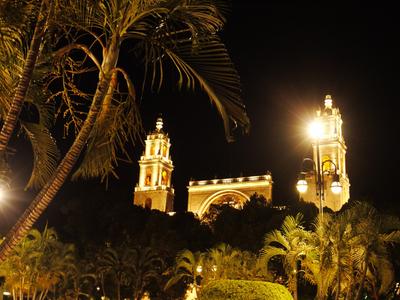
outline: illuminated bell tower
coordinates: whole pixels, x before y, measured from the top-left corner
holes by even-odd
[[[173,169],[173,164],[170,155],[170,140],[167,134],[163,130],[163,122],[162,118],[158,118],[156,122],[156,129],[147,135],[147,139],[145,141],[145,150],[139,161],[140,170],[139,177],[139,181],[135,188],[134,197],[134,204],[150,209],[155,209],[166,212],[170,212],[173,211],[174,190],[171,186],[171,176]]]
[[[333,106],[333,102],[330,95],[326,95],[323,110],[317,110],[314,122],[320,124],[322,131],[320,137],[312,140],[313,156],[314,163],[320,162],[320,168],[323,185],[323,206],[328,207],[334,211],[338,211],[350,198],[350,183],[346,168],[346,151],[347,149],[343,135],[342,128],[343,121],[342,121],[339,109]],[[310,186],[307,192],[302,198],[306,201],[314,202],[319,208],[319,201],[316,196],[315,174],[308,174],[307,181]],[[336,171],[339,177],[339,181],[342,187],[342,191],[336,195],[330,189],[335,173],[335,164],[336,166]]]

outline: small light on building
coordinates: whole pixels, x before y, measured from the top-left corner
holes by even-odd
[[[196,269],[197,273],[201,273],[202,271],[202,266],[200,265],[198,265]]]

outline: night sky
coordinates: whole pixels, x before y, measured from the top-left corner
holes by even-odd
[[[343,121],[343,131],[348,149],[347,158],[347,168],[350,179],[352,199],[370,199],[379,208],[400,212],[398,201],[398,134],[395,128],[398,119],[400,48],[398,44],[400,29],[397,12],[393,5],[377,6],[339,4],[330,1],[328,5],[288,4],[277,1],[242,0],[233,2],[231,14],[222,36],[241,77],[243,86],[243,96],[251,123],[251,132],[247,135],[239,135],[235,143],[227,143],[224,136],[222,121],[206,96],[200,92],[179,92],[173,87],[165,87],[160,94],[147,92],[140,103],[145,130],[153,130],[157,114],[162,113],[166,130],[169,134],[172,144],[171,153],[174,164],[173,183],[176,192],[175,203],[177,211],[186,208],[188,181],[192,178],[199,180],[204,179],[257,175],[270,171],[274,182],[273,199],[278,203],[289,203],[297,198],[295,183],[303,157],[309,156],[311,148],[305,129],[318,106],[322,106],[326,94],[332,95],[334,105],[340,108]],[[111,180],[107,192],[99,180],[66,184],[49,209],[43,217],[51,219],[50,214],[68,200],[96,196],[103,201],[132,201],[134,187],[138,178],[138,166],[136,162],[144,147],[138,142],[132,150],[133,165],[122,163],[118,171],[120,180]],[[1,226],[6,227],[22,212],[22,208],[32,199],[30,194],[24,193],[16,187],[14,204],[1,208]],[[17,141],[14,146],[17,150],[13,158],[14,182],[22,187],[30,157],[18,155],[19,148],[30,146]]]

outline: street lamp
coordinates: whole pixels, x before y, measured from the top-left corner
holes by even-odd
[[[10,188],[10,185],[7,179],[8,178],[3,178],[0,173],[0,202],[1,202],[5,199]]]
[[[296,186],[297,189],[300,194],[304,194],[308,189],[308,184],[306,180],[306,176],[307,172],[304,168],[304,163],[308,162],[312,163],[313,171],[315,175],[316,194],[319,199],[319,212],[323,218],[323,212],[324,190],[325,189],[324,182],[324,172],[321,172],[321,170],[324,170],[324,165],[328,163],[332,164],[334,167],[334,172],[332,180],[331,186],[330,186],[332,193],[337,194],[341,193],[342,187],[339,181],[339,176],[337,173],[337,167],[335,163],[331,160],[324,160],[320,165],[319,153],[319,149],[317,146],[317,163],[313,160],[309,158],[303,159],[302,164],[302,170],[299,176],[299,179]]]
[[[7,192],[10,188],[10,180],[9,176],[10,172],[7,162],[3,155],[0,152],[0,202],[3,201],[6,196]]]

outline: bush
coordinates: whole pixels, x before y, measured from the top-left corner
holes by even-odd
[[[279,284],[269,282],[242,280],[215,280],[206,285],[202,290],[200,296],[200,300],[219,300],[223,299],[238,300],[262,300],[266,299],[273,300],[292,300],[293,298],[287,289],[283,286]]]

